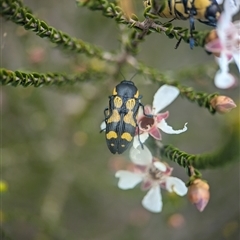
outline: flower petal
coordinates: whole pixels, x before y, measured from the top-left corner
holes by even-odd
[[[153,101],[153,110],[155,114],[162,110],[163,109],[171,103],[176,99],[180,92],[178,89],[178,88],[171,86],[167,85],[163,85],[163,86],[159,88],[157,92],[155,93]]]
[[[144,191],[149,190],[152,186],[152,181],[148,180],[150,179],[147,179],[143,180],[143,181],[141,185],[141,189]]]
[[[105,131],[106,129],[106,123],[107,122],[103,121],[100,126],[101,131]]]
[[[236,29],[236,31],[238,34],[239,37],[240,31],[239,33],[240,29],[240,20],[236,20],[238,21],[234,21],[233,23]]]
[[[143,113],[143,108],[141,107],[139,108],[137,118],[139,122],[141,118],[146,116],[144,114],[144,113],[148,115],[151,115],[152,113],[152,107],[149,105],[145,105],[144,107],[144,111]]]
[[[163,113],[158,113],[156,117],[157,117],[157,121],[158,123],[163,119],[167,119],[169,115],[169,111],[167,111]]]
[[[223,0],[216,0],[216,1],[220,6],[223,2]]]
[[[222,72],[229,72],[229,56],[223,52],[221,52],[220,57],[215,57],[215,59],[219,66]]]
[[[142,117],[143,116],[144,116],[143,112],[143,108],[141,106],[138,111],[137,118],[138,119]],[[146,107],[146,106],[145,105],[145,107]]]
[[[223,5],[224,7],[224,12],[225,14],[229,14],[231,17],[237,13],[239,11],[240,7],[240,2],[235,0],[225,0]]]
[[[236,80],[234,76],[231,74],[227,72],[224,72],[220,70],[218,71],[217,71],[215,75],[214,82],[216,86],[217,87],[221,89],[227,89],[232,87],[236,84]]]
[[[238,68],[238,69],[240,73],[240,56],[239,52],[235,52],[237,53],[233,53],[233,57]]]
[[[185,184],[181,179],[174,177],[167,177],[166,180],[166,188],[169,192],[173,192],[173,191],[179,195],[179,196],[183,196],[187,193],[188,189]]]
[[[135,136],[133,142],[133,147],[136,148],[141,145],[140,144],[141,141],[142,144],[143,143],[147,140],[147,139],[149,136],[150,135],[146,132],[143,133]],[[139,139],[140,141],[139,142]]]
[[[216,39],[211,41],[206,44],[205,45],[205,49],[210,52],[215,53],[220,53],[223,49],[222,43],[221,42],[219,38]]]
[[[152,128],[149,132],[150,135],[157,140],[161,140],[161,134],[158,128],[156,127],[152,127]]]
[[[137,165],[148,165],[152,163],[152,155],[147,146],[143,145],[143,150],[141,146],[139,146],[136,148],[132,147],[130,150],[130,158],[133,163]]]
[[[141,174],[139,174],[124,170],[120,170],[116,172],[115,177],[119,178],[118,187],[123,190],[130,189],[134,188],[137,184],[141,182],[143,178]]]
[[[144,109],[145,114],[150,114],[148,115],[152,114],[152,109],[150,105],[146,105],[145,104]],[[142,109],[141,107],[140,109]]]
[[[152,163],[154,164],[153,165],[158,169],[163,172],[165,172],[167,169],[166,165],[161,162],[157,161]]]
[[[198,202],[194,204],[199,211],[202,212],[205,208],[207,205],[209,200],[204,199],[200,199],[199,202]]]
[[[145,196],[142,201],[142,203],[143,207],[152,212],[158,213],[156,212],[161,212],[162,208],[162,199],[161,195],[160,188],[159,186],[154,186],[156,187],[151,188]]]
[[[179,134],[186,131],[187,129],[186,125],[188,124],[186,123],[184,124],[184,128],[179,130],[175,130],[170,126],[168,125],[164,119],[158,124],[158,127],[164,132],[170,134]]]

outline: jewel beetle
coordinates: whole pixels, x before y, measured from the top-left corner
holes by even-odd
[[[221,13],[221,10],[217,0],[163,0],[161,5],[155,7],[158,7],[157,13],[160,17],[165,18],[170,18],[174,19],[185,20],[189,19],[190,25],[190,45],[192,48],[194,43],[193,38],[193,32],[195,29],[194,23],[194,19],[196,19],[200,22],[210,26],[216,27],[216,25]],[[148,6],[152,5],[155,1],[146,0],[145,4]]]
[[[134,83],[130,80],[123,80],[114,88],[111,96],[109,96],[109,107],[104,110],[105,119],[104,120],[106,128],[101,130],[105,130],[106,143],[111,153],[116,154],[116,153],[120,154],[124,152],[128,147],[133,140],[136,130],[137,124],[137,120],[136,118],[138,113],[139,107],[142,107],[144,113],[144,105],[139,101],[142,97]],[[146,115],[149,117],[154,117],[151,115]]]

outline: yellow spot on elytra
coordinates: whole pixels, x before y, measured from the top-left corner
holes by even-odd
[[[117,133],[113,131],[110,131],[110,132],[106,134],[106,138],[108,139],[117,138]]]
[[[133,99],[129,99],[126,103],[126,107],[128,110],[132,110],[134,107],[136,103],[135,99],[131,98]]]
[[[117,110],[115,109],[114,109],[111,116],[107,121],[107,123],[118,122],[120,121],[120,116]]]
[[[130,124],[134,127],[136,127],[136,124],[133,118],[133,113],[134,112],[130,111],[124,116],[124,119],[123,119],[125,123]]]
[[[123,103],[121,98],[117,96],[114,98],[114,105],[116,108],[120,108],[121,107]]]
[[[127,140],[129,142],[131,142],[132,138],[132,137],[129,133],[125,132],[121,135],[121,138]]]
[[[113,95],[117,95],[117,92],[115,87],[113,90]]]
[[[139,96],[139,92],[138,90],[134,96],[134,98],[138,98]]]

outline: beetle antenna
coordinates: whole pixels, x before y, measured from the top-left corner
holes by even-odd
[[[138,73],[137,71],[131,78],[129,81],[131,81]]]
[[[120,72],[121,76],[122,74],[123,79],[126,79],[121,71]]]

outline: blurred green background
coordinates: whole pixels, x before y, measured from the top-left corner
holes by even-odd
[[[178,240],[237,240],[239,235],[239,153],[234,161],[224,167],[202,171],[203,177],[210,185],[211,198],[205,210],[201,214],[188,202],[187,197],[175,197],[163,191],[163,211],[159,214],[152,214],[141,207],[141,200],[145,194],[137,186],[134,190],[124,191],[117,188],[117,180],[114,176],[115,171],[126,166],[128,158],[128,151],[122,155],[115,156],[110,153],[106,146],[104,134],[99,133],[101,123],[104,117],[103,112],[108,103],[108,97],[111,93],[113,85],[123,79],[113,79],[109,76],[106,80],[88,79],[83,83],[72,86],[56,87],[28,88],[7,86],[1,87],[1,179],[7,183],[8,189],[1,193],[1,218],[2,228],[11,239],[22,240],[133,240],[157,239]],[[86,61],[97,65],[103,64],[82,55],[65,53],[48,42],[31,32],[27,32],[21,27],[1,19],[1,66],[8,69],[42,72],[55,72],[76,73],[85,66]],[[152,33],[140,45],[140,51],[137,58],[150,66],[167,73],[186,85],[211,93],[219,90],[214,87],[212,80],[217,67],[212,56],[207,55],[202,48],[189,49],[188,45],[183,43],[175,50],[176,40],[169,40],[165,35]],[[110,51],[119,49],[120,29],[113,19],[108,19],[99,12],[93,12],[85,8],[77,7],[75,1],[63,0],[39,1],[25,0],[24,4],[32,9],[35,15],[50,25],[71,35]],[[181,128],[188,121],[188,131],[180,135],[163,135],[164,143],[170,143],[188,153],[197,154],[215,150],[225,143],[227,130],[234,120],[239,127],[239,107],[226,115],[212,115],[206,110],[179,97],[169,108],[170,116],[167,122],[176,129]],[[152,97],[158,86],[149,82],[146,77],[136,75],[134,81],[143,96],[142,103],[152,103]],[[239,86],[234,89],[219,92],[232,98],[239,105]],[[175,163],[169,162],[174,168],[173,175],[187,181],[187,176],[182,168],[178,167]],[[137,71],[128,67],[121,70],[128,80]],[[141,1],[135,4],[136,14],[140,17],[143,9]],[[173,21],[175,26],[188,26],[188,22]],[[197,30],[210,28],[196,22]],[[237,72],[234,65],[231,70]],[[239,133],[238,127],[235,134]]]

